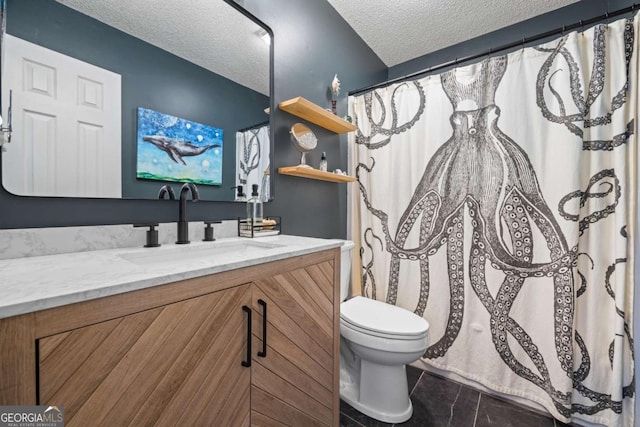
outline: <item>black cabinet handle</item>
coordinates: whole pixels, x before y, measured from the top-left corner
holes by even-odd
[[[248,306],[244,305],[242,307],[243,311],[247,313],[248,317],[247,338],[247,360],[242,361],[242,366],[247,367],[251,366],[251,355],[252,321],[252,310]]]
[[[262,347],[262,351],[260,351],[256,354],[260,357],[266,357],[267,353],[267,304],[263,299],[259,299],[257,303],[263,307],[263,332]]]

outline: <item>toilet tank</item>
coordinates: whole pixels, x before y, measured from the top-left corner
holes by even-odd
[[[344,301],[348,298],[350,289],[351,275],[351,259],[352,251],[355,245],[353,241],[345,240],[342,245],[341,249],[340,288],[340,302]]]

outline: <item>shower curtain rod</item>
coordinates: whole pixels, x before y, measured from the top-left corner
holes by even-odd
[[[270,123],[269,122],[267,119],[267,121],[261,122],[238,130],[237,132],[243,132],[261,127],[266,125]]]
[[[622,15],[634,12],[640,7],[634,2],[631,6],[603,14],[587,20],[582,20],[571,25],[567,25],[542,33],[529,37],[525,37],[521,40],[503,45],[480,53],[467,56],[443,63],[414,73],[399,77],[376,84],[348,92],[348,96],[356,95],[365,92],[388,86],[395,83],[415,78],[419,76],[443,69],[448,67],[490,55],[542,39],[586,26],[605,20]]]

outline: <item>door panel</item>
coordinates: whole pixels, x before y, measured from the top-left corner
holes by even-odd
[[[65,406],[65,419],[69,426],[104,425],[209,425],[219,417],[225,418],[227,425],[245,425],[249,414],[250,370],[241,366],[241,361],[246,353],[247,319],[241,308],[251,303],[251,287],[244,285],[78,329],[39,340],[40,358],[39,362],[40,400],[41,404],[57,404]]]
[[[326,404],[331,401],[332,396],[331,389],[332,383],[324,386],[312,377],[313,373],[309,375],[304,371],[278,352],[272,346],[268,346],[267,352],[268,356],[260,360],[260,364],[271,371],[278,372],[285,381],[295,385],[305,393],[317,400]],[[262,340],[255,337],[255,343],[261,348],[262,344]]]
[[[255,386],[252,386],[251,394],[252,404],[252,425],[258,425],[261,420],[267,425],[288,426],[321,427],[325,426],[326,424],[306,414],[302,411],[288,404]],[[265,418],[270,422],[266,423]],[[276,423],[271,423],[272,419]]]
[[[253,325],[254,345],[252,375],[252,425],[332,425],[334,418],[334,398],[339,391],[335,389],[336,367],[334,356],[334,323],[333,292],[328,292],[329,285],[333,290],[333,262],[325,262],[316,266],[302,268],[254,282],[252,296],[255,319]],[[258,357],[257,353],[262,350],[263,328],[263,308],[259,300],[266,302],[267,310],[267,357]]]
[[[253,294],[253,303],[254,312],[261,313],[261,307],[257,304],[257,300],[261,299],[267,302],[268,310],[268,331],[277,330],[286,337],[297,347],[320,365],[322,369],[329,373],[333,372],[333,357],[331,351],[332,347],[327,344],[323,345],[318,344],[313,336],[316,331],[317,326],[304,328],[299,325],[296,320],[287,315],[260,287],[255,287]],[[285,348],[278,348],[282,352],[292,351]],[[261,326],[257,321],[253,324]],[[270,344],[269,336],[266,341]],[[262,332],[260,332],[259,338],[262,336]]]
[[[121,197],[121,88],[120,75],[6,34],[4,42],[2,105],[6,109],[9,104],[9,90],[13,90],[13,131],[11,143],[5,146],[7,150],[3,155],[3,185],[11,192],[21,195],[52,196]]]
[[[260,281],[258,288],[261,293],[274,304],[274,319],[281,319],[279,324],[281,332],[285,332],[287,328],[295,329],[294,326],[302,332],[300,337],[289,335],[292,340],[299,340],[301,346],[305,348],[304,340],[310,339],[330,357],[325,359],[327,369],[331,370],[330,362],[332,345],[332,334],[326,330],[326,326],[332,324],[332,319],[325,316],[318,310],[309,309],[309,306],[315,306],[306,293],[298,291],[292,292],[291,288],[304,285],[296,281],[291,282],[291,277],[280,275],[275,277]]]
[[[252,385],[273,396],[277,396],[283,402],[305,414],[320,421],[325,425],[331,425],[332,413],[331,409],[314,399],[299,388],[300,384],[294,385],[287,381],[258,362],[252,367]],[[271,415],[271,413],[266,413],[266,415]]]

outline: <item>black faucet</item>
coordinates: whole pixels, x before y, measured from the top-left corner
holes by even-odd
[[[175,195],[174,191],[172,187],[168,185],[165,185],[160,188],[158,195],[158,199],[164,199],[166,194],[167,195],[168,195],[169,200],[175,200]]]
[[[186,195],[190,190],[192,199],[196,203],[199,199],[199,194],[196,185],[192,183],[185,183],[181,188],[180,192],[179,207],[179,219],[177,225],[177,230],[178,236],[176,244],[186,244],[190,243],[188,230],[188,223],[186,219]]]

